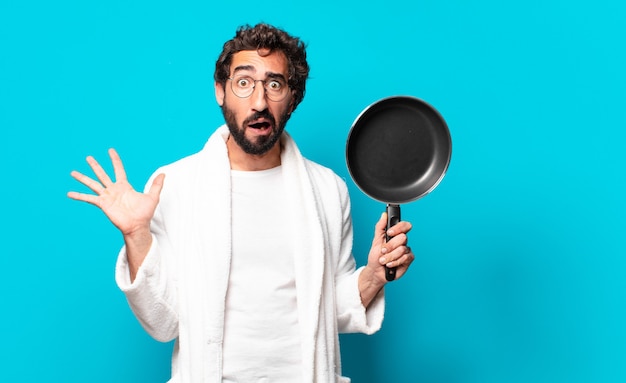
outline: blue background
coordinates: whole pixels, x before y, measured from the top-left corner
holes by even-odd
[[[121,237],[97,208],[66,199],[66,191],[82,189],[69,175],[70,170],[90,171],[83,160],[89,153],[106,162],[106,149],[115,146],[124,158],[131,182],[140,189],[154,168],[196,151],[222,119],[213,95],[212,72],[221,46],[241,24],[267,21],[305,39],[312,69],[307,96],[287,126],[306,156],[333,169],[347,179],[353,199],[357,262],[363,265],[374,223],[385,206],[364,196],[349,179],[344,158],[345,138],[354,119],[363,108],[380,98],[398,94],[418,96],[435,106],[447,120],[453,139],[452,163],[444,180],[432,194],[403,207],[403,217],[414,224],[410,242],[417,255],[410,274],[387,288],[388,309],[383,329],[376,336],[342,335],[344,372],[358,382],[500,383],[505,382],[626,382],[626,221],[624,155],[626,120],[626,7],[622,1],[433,1],[258,2],[68,1],[55,2],[4,0],[0,5],[0,107],[2,246],[0,261],[3,314],[2,380],[20,382],[164,382],[169,376],[171,344],[159,344],[143,332],[114,283],[113,268]]]

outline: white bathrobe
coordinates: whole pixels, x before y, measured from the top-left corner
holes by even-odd
[[[160,201],[151,225],[153,244],[134,281],[130,283],[125,248],[120,253],[116,268],[116,281],[126,296],[133,311],[147,332],[160,342],[176,339],[172,360],[172,383],[221,382],[222,348],[226,291],[228,283],[231,252],[231,207],[230,166],[225,143],[229,130],[223,125],[210,137],[202,151],[157,170],[152,178],[161,172],[166,174]],[[349,197],[345,183],[332,171],[304,158],[288,134],[284,133],[281,139],[283,147],[281,162],[289,200],[276,209],[285,209],[292,214],[290,225],[295,225],[300,249],[295,256],[298,314],[301,331],[303,374],[302,382],[349,382],[349,378],[341,377],[338,332],[360,332],[371,334],[380,328],[384,312],[384,299],[382,290],[366,311],[361,303],[358,287],[358,271],[352,253],[352,228]],[[281,233],[278,227],[276,234],[279,238]]]

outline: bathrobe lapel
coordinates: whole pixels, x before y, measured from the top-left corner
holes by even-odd
[[[184,202],[190,217],[190,222],[196,222],[197,226],[189,228],[184,245],[188,250],[188,256],[184,258],[185,279],[178,282],[180,287],[186,289],[179,296],[187,302],[180,312],[189,314],[184,322],[189,327],[187,331],[181,331],[180,338],[188,334],[188,338],[185,343],[192,345],[190,359],[195,366],[181,371],[192,374],[183,378],[183,382],[221,382],[222,360],[222,350],[225,304],[232,248],[231,243],[231,191],[230,168],[225,141],[229,131],[223,127],[210,137],[200,155],[192,184],[196,192],[190,193],[191,199]]]
[[[281,159],[285,183],[289,197],[289,205],[281,208],[288,208],[292,215],[292,224],[296,226],[295,235],[295,254],[296,282],[299,320],[301,333],[303,356],[303,382],[313,382],[315,376],[316,348],[322,301],[322,287],[324,279],[325,257],[325,238],[313,184],[310,178],[306,164],[297,147],[289,135],[285,133],[282,140],[283,150]]]

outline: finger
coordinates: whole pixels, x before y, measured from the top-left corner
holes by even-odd
[[[86,160],[97,177],[105,188],[108,187],[113,184],[113,183],[110,178],[101,166],[95,159],[94,157],[90,156],[88,156]]]
[[[407,267],[415,260],[415,256],[410,247],[407,247],[406,256],[408,260]]]
[[[109,151],[109,155],[113,165],[116,181],[125,180],[127,178],[125,170],[123,164],[119,155],[115,149],[110,147]]]
[[[405,248],[404,251],[400,257],[396,259],[390,261],[385,264],[385,266],[390,267],[399,267],[404,266],[408,267],[415,257],[414,256],[410,249],[411,248]]]
[[[82,173],[76,171],[72,171],[70,174],[72,177],[93,191],[98,194],[101,194],[104,188],[103,187],[100,183],[87,176],[82,174]]]
[[[164,183],[165,174],[161,173],[154,179],[148,192],[149,195],[158,200]]]
[[[89,194],[74,192],[68,192],[67,195],[69,198],[74,200],[86,202],[96,206],[99,206],[99,201],[97,196]]]
[[[397,235],[401,233],[407,233],[412,229],[412,225],[410,222],[404,221],[400,221],[387,231],[389,236],[393,236]]]
[[[406,234],[402,233],[396,235],[391,238],[386,242],[385,247],[386,247],[388,252],[394,251],[396,249],[403,246],[406,246],[408,242],[408,238]]]
[[[412,259],[413,255],[409,247],[405,245],[401,245],[399,246],[392,249],[394,250],[390,250],[386,253],[383,253],[383,256],[379,259],[379,263],[386,266],[390,267],[394,267],[398,262],[402,263],[405,259]]]

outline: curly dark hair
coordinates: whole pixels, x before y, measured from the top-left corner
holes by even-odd
[[[294,92],[294,110],[304,97],[306,84],[309,72],[309,68],[306,58],[305,44],[297,37],[292,36],[280,29],[263,23],[253,26],[247,25],[239,27],[234,38],[226,42],[221,53],[216,62],[214,80],[224,86],[229,76],[232,57],[236,52],[247,50],[253,50],[283,51],[288,61],[288,84]]]

